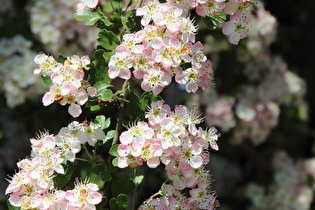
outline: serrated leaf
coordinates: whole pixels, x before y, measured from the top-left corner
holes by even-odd
[[[74,15],[75,19],[79,21],[84,21],[84,24],[88,26],[92,26],[93,25],[99,20],[103,17],[102,15],[97,12],[93,12],[90,10],[85,9],[83,10],[78,10]]]
[[[118,156],[118,152],[117,152],[119,144],[116,144],[112,146],[109,151],[109,154],[116,157]]]
[[[55,186],[57,189],[61,189],[67,184],[71,177],[73,173],[74,169],[74,164],[71,162],[67,162],[67,164],[63,164],[64,170],[64,174],[55,174],[57,175],[53,178]]]
[[[120,40],[118,39],[117,35],[110,31],[102,30],[104,31],[99,32],[98,36],[100,37],[97,39],[100,45],[105,49],[111,51],[115,50],[118,45],[120,44]]]

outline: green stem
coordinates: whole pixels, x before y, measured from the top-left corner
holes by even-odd
[[[91,161],[92,163],[94,159],[93,157],[88,150],[86,146],[86,144],[83,144],[82,146],[86,152]]]
[[[87,162],[90,163],[94,163],[92,162],[94,161],[81,158],[77,158],[77,157],[74,159],[81,161]]]
[[[164,195],[163,194],[162,190],[159,190],[159,191],[155,193],[155,194],[150,197],[151,198],[153,198],[160,195]]]

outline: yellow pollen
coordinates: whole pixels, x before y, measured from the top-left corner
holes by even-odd
[[[118,60],[116,64],[118,68],[120,68],[125,67],[125,63],[124,60]]]

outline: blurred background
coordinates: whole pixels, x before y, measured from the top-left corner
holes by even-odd
[[[179,87],[174,84],[163,91],[162,96],[169,105],[184,104],[198,107],[205,117],[203,126],[215,126],[220,132],[219,151],[210,152],[210,163],[208,167],[213,173],[213,188],[216,192],[221,205],[220,209],[315,209],[315,168],[314,115],[315,99],[313,95],[315,76],[314,72],[315,26],[312,16],[315,12],[315,3],[307,1],[288,0],[284,2],[277,0],[270,0],[258,3],[250,22],[251,28],[248,36],[236,46],[229,44],[227,37],[222,34],[221,29],[211,31],[201,20],[199,26],[198,39],[203,43],[205,53],[212,62],[215,75],[215,88],[193,94],[187,94]],[[67,114],[67,108],[56,104],[46,107],[42,105],[41,99],[47,88],[38,76],[32,75],[36,66],[33,58],[40,53],[47,53],[56,57],[60,54],[67,56],[75,54],[92,56],[97,44],[96,40],[98,31],[95,27],[88,27],[75,20],[73,16],[76,10],[76,0],[0,0],[0,156],[0,209],[6,209],[6,198],[4,194],[8,182],[5,180],[17,170],[16,163],[30,154],[29,138],[34,137],[38,131],[48,130],[55,134],[74,119]]]

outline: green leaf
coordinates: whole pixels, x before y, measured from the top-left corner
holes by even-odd
[[[110,205],[110,210],[125,210],[127,208],[128,204],[128,198],[126,194],[120,194],[117,196],[117,200],[116,198],[112,198],[109,203]]]
[[[67,164],[63,164],[64,170],[64,174],[55,174],[57,175],[53,178],[55,186],[57,189],[61,189],[67,184],[71,177],[73,173],[74,169],[74,164],[71,162],[67,162]]]
[[[98,91],[104,90],[107,89],[107,88],[113,86],[106,80],[101,80],[103,81],[98,81],[98,82],[94,84],[94,86],[97,90]]]
[[[109,51],[111,52],[104,52],[103,56],[105,60],[105,61],[109,63],[110,62],[110,58],[116,53],[113,51]]]
[[[114,51],[119,44],[120,44],[120,40],[118,39],[117,35],[110,31],[102,30],[104,31],[100,31],[98,35],[100,37],[97,39],[100,45],[105,49],[110,51]]]
[[[98,105],[92,105],[91,107],[90,105],[90,109],[93,113],[94,112],[100,111],[102,107]]]
[[[141,176],[136,176],[133,181],[133,182],[136,186],[140,184],[142,181],[144,177],[143,175],[139,175]]]
[[[79,21],[84,21],[84,24],[88,26],[92,26],[93,25],[99,20],[103,17],[102,15],[97,12],[93,12],[90,10],[85,9],[83,10],[78,10],[74,15],[75,19]]]
[[[119,144],[116,144],[112,146],[109,151],[109,154],[116,157],[118,156],[118,152],[117,152]]]
[[[140,107],[139,98],[135,93],[131,92],[129,92],[126,97],[125,99],[130,102],[125,104],[126,113],[130,121],[134,121],[145,118],[144,117],[144,114],[141,109]]]
[[[126,209],[128,205],[128,198],[126,194],[119,194],[117,197],[117,204],[119,209]]]
[[[217,23],[214,19],[209,16],[205,16],[207,17],[203,17],[202,19],[205,24],[207,27],[208,28],[211,30],[213,30],[217,28]]]
[[[104,123],[105,128],[103,129],[105,129],[109,127],[111,122],[110,119],[111,118],[107,118],[105,122]]]
[[[92,170],[92,172],[98,175],[102,175],[101,174],[105,169],[105,165],[103,164],[98,164],[100,165],[96,165]]]
[[[113,92],[109,89],[104,89],[106,90],[102,90],[98,92],[99,98],[100,99],[103,101],[110,101],[108,100],[112,99],[113,95]]]
[[[118,170],[117,167],[116,167],[111,164],[106,164],[104,170],[102,171],[101,178],[106,182],[107,182],[111,181],[112,177],[112,175],[110,175]]]
[[[119,210],[118,205],[116,199],[117,198],[111,198],[109,203],[110,207],[110,210]]]
[[[109,127],[110,125],[110,118],[108,118],[106,119],[104,115],[98,115],[97,117],[96,115],[95,122],[100,125],[101,125],[101,126],[103,130]]]
[[[126,15],[121,17],[121,21],[124,28],[128,29],[133,32],[133,31],[137,31],[141,30],[141,17],[137,16],[135,16],[136,10],[130,10]]]
[[[97,81],[102,81],[106,84],[110,84],[112,80],[112,79],[109,78],[108,73],[108,62],[106,62],[103,56],[103,54],[106,52],[102,49],[99,49],[95,51],[94,55],[95,59],[93,62],[95,69],[94,78],[95,82],[93,83],[99,82]]]
[[[109,26],[113,25],[115,23],[113,23],[107,18],[103,18],[101,19],[104,24],[104,25]]]
[[[53,83],[50,77],[51,76],[45,76],[41,75],[41,78],[45,85],[49,87],[53,85]]]
[[[112,160],[112,164],[117,167],[118,165],[118,157],[116,157]]]
[[[152,93],[154,92],[149,92],[147,91],[143,93],[140,99],[140,107],[142,111],[142,112],[146,111],[147,107],[151,105],[151,103],[162,99],[160,96],[157,96]]]
[[[59,55],[57,59],[57,62],[63,64],[64,64],[64,63],[67,59],[67,57],[62,55]]]
[[[116,131],[115,130],[111,130],[106,133],[105,142],[109,140],[114,138]]]

